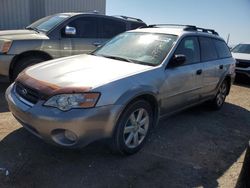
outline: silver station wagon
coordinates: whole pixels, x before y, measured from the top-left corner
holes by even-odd
[[[123,33],[117,36],[95,51],[88,55],[79,55],[45,62],[28,68],[21,73],[13,84],[6,90],[6,97],[11,111],[17,120],[31,133],[51,143],[68,148],[82,147],[96,140],[108,138],[113,149],[124,154],[132,154],[141,149],[147,139],[151,129],[157,125],[159,119],[163,117],[195,105],[208,101],[214,109],[220,109],[229,93],[235,74],[235,61],[232,57],[228,47],[222,38],[213,30],[199,28],[195,26],[175,25],[152,25],[147,27]]]

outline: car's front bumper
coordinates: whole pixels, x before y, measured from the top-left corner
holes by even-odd
[[[248,76],[250,79],[250,67],[246,68],[244,68],[236,67],[236,71],[235,69],[236,74],[242,74]]]
[[[0,75],[7,76],[9,75],[9,71],[10,65],[12,61],[12,60],[14,57],[14,55],[2,54],[0,54]]]
[[[62,146],[70,148],[82,147],[96,140],[109,137],[111,136],[117,120],[118,115],[122,106],[118,105],[111,105],[100,107],[88,109],[73,109],[67,112],[63,112],[57,109],[43,106],[43,101],[39,102],[32,107],[28,105],[21,101],[13,88],[13,84],[6,90],[6,98],[8,102],[9,108],[14,116],[25,128],[38,137],[43,139],[48,142]],[[70,142],[65,136],[65,130],[69,131],[76,136],[76,142]]]

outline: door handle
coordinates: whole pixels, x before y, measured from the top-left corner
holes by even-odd
[[[201,75],[202,73],[202,69],[200,69],[196,71],[197,76],[198,75]]]
[[[93,45],[97,47],[101,45],[101,43],[99,42],[94,42]]]
[[[219,69],[223,69],[224,67],[225,66],[221,65],[220,64]]]

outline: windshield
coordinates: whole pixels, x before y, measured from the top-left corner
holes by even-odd
[[[250,44],[241,44],[237,45],[234,49],[233,47],[232,52],[237,53],[243,53],[250,54]]]
[[[128,32],[121,34],[112,39],[101,48],[92,53],[94,55],[121,60],[124,60],[128,62],[144,64],[155,66],[160,64],[168,54],[177,38],[177,36],[165,34],[140,33],[140,32]]]
[[[59,14],[61,15],[55,15],[46,17],[39,20],[33,23],[27,27],[25,28],[30,29],[32,29],[40,31],[45,32],[49,31],[59,24],[63,22],[65,20],[71,16],[65,15]]]

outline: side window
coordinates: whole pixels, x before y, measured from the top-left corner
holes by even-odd
[[[145,26],[147,25],[143,23],[131,22],[131,27],[130,28],[131,30],[136,29],[143,26]]]
[[[189,64],[196,63],[200,62],[200,52],[199,43],[197,37],[187,37],[183,39],[177,48],[175,52],[176,56],[178,54],[182,54],[186,56],[186,60],[185,64]]]
[[[76,35],[66,35],[63,28],[62,34],[62,37],[67,38],[98,38],[98,34],[97,30],[98,26],[98,20],[95,18],[85,17],[81,17],[83,18],[78,18],[69,23],[67,26],[76,28]]]
[[[213,41],[215,45],[217,52],[219,56],[219,58],[226,58],[231,57],[231,53],[226,43],[223,41],[215,39],[213,39]]]
[[[107,19],[103,18],[102,20],[101,18],[100,24],[101,32],[100,37],[103,38],[111,38],[125,31],[126,31],[126,26],[125,22],[123,22],[111,19]]]
[[[209,61],[214,60],[218,58],[217,53],[215,48],[215,44],[214,46],[212,39],[207,37],[200,37],[199,40],[200,38],[201,54],[201,60],[204,61]]]

